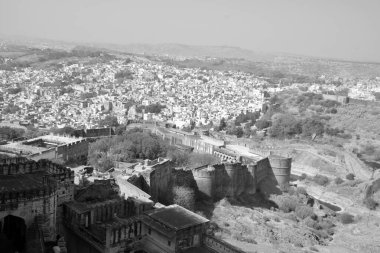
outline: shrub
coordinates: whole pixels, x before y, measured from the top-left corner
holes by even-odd
[[[294,196],[282,196],[278,199],[277,203],[279,207],[280,210],[287,213],[291,211],[295,211],[296,206],[298,205],[298,201],[296,197]]]
[[[339,185],[340,184],[344,182],[340,177],[336,177],[334,180],[335,184]]]
[[[307,177],[308,176],[304,173],[303,172],[299,178],[300,181],[301,179],[301,181],[306,179]]]
[[[342,213],[339,217],[340,222],[343,224],[349,224],[353,222],[354,220],[354,216],[348,213]]]
[[[329,182],[329,178],[325,176],[317,174],[317,175],[314,176],[313,179],[314,182],[322,186],[326,186]]]
[[[323,221],[319,221],[318,224],[319,225],[321,229],[327,230],[335,226],[334,225],[330,220],[321,220]]]
[[[355,179],[355,175],[352,173],[350,173],[346,175],[346,179],[349,180],[354,180]]]
[[[295,212],[297,216],[298,217],[302,219],[306,219],[305,218],[314,216],[314,213],[312,208],[308,206],[297,206],[295,210]]]
[[[298,222],[296,215],[293,213],[289,213],[283,216],[283,217],[293,221]]]
[[[363,202],[367,208],[371,210],[375,210],[378,205],[378,203],[372,198],[366,198]]]
[[[304,221],[305,225],[311,228],[316,229],[318,226],[317,222],[310,217],[308,217],[304,219]]]
[[[307,196],[307,192],[305,188],[301,187],[297,187],[296,193],[297,192],[299,194],[301,194]]]

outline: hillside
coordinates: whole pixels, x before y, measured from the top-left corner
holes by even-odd
[[[253,73],[257,75],[264,75],[269,73],[276,72],[275,75],[299,75],[314,78],[321,75],[332,76],[338,76],[342,78],[369,78],[380,77],[380,63],[362,62],[347,61],[336,59],[331,59],[281,53],[263,53],[237,47],[223,46],[210,46],[188,45],[171,43],[159,44],[145,44],[141,43],[131,44],[105,44],[83,43],[75,43],[40,39],[20,38],[3,38],[2,40],[11,44],[26,45],[29,47],[44,48],[52,48],[58,50],[69,50],[79,45],[88,47],[97,48],[101,51],[109,51],[134,54],[142,54],[146,56],[153,55],[161,56],[167,59],[176,59],[173,63],[187,67],[202,67],[221,70],[239,70]],[[192,59],[192,61],[183,61],[185,57],[187,59]]]

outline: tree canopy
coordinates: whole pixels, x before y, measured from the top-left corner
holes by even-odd
[[[131,162],[137,159],[155,159],[166,155],[167,149],[167,144],[157,136],[153,134],[143,132],[139,130],[130,130],[121,135],[110,138],[100,139],[95,142],[90,144],[88,159],[89,164],[90,164],[102,171],[104,171],[114,166],[114,161]]]

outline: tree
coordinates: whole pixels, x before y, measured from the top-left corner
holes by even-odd
[[[350,173],[346,175],[346,179],[348,180],[352,180],[351,181],[355,179],[355,175],[352,173]]]
[[[0,127],[0,138],[2,138],[8,140],[16,139],[22,137],[25,133],[24,129],[18,128],[4,127]]]
[[[272,125],[269,131],[270,136],[273,137],[280,138],[291,137],[297,134],[301,134],[301,129],[300,122],[291,115],[287,114],[280,114],[276,116],[278,117],[273,116],[274,120]]]
[[[75,129],[69,126],[64,126],[66,127],[54,129],[53,132],[53,133],[63,135],[73,135],[75,131]]]
[[[306,206],[300,205],[302,206],[298,206],[295,208],[295,212],[297,216],[298,217],[302,219],[304,219],[308,217],[313,217],[315,215],[313,211],[313,208],[308,206]]]
[[[222,131],[226,128],[227,124],[226,123],[225,118],[222,118],[219,125],[219,130]]]
[[[116,116],[107,115],[103,120],[99,121],[99,126],[102,127],[115,127],[119,126],[119,124]]]
[[[324,132],[324,123],[320,120],[317,118],[308,118],[304,120],[303,120],[301,124],[302,124],[302,135],[305,136],[309,136],[309,137],[315,134],[318,136],[322,135]]]
[[[255,125],[257,128],[257,129],[261,130],[269,127],[270,125],[270,121],[263,119],[261,119],[257,121]]]

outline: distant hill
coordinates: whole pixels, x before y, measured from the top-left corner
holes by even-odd
[[[279,53],[263,53],[237,47],[223,46],[195,46],[180,44],[129,44],[125,45],[113,44],[79,43],[39,39],[34,39],[19,37],[5,38],[1,38],[11,44],[24,45],[35,48],[49,48],[69,51],[74,48],[81,48],[86,47],[86,51],[103,51],[116,54],[121,53],[136,54],[149,56],[153,55],[173,58],[177,61],[183,61],[183,58],[214,58],[221,59],[225,62],[208,62],[197,59],[198,62],[191,62],[179,63],[190,67],[206,67],[211,64],[213,69],[228,70],[240,70],[255,73],[259,73],[282,72],[277,74],[288,74],[314,77],[322,75],[333,76],[338,76],[344,78],[369,78],[380,77],[380,63],[362,62],[347,61],[336,59],[330,59]]]
[[[102,45],[102,47],[112,49],[121,50],[126,52],[138,54],[157,55],[164,55],[180,57],[200,57],[223,58],[231,58],[244,59],[257,62],[272,61],[274,60],[275,56],[274,54],[260,53],[245,49],[237,47],[221,46],[194,46],[179,44],[138,44],[118,45],[114,45],[109,44],[105,45]]]

